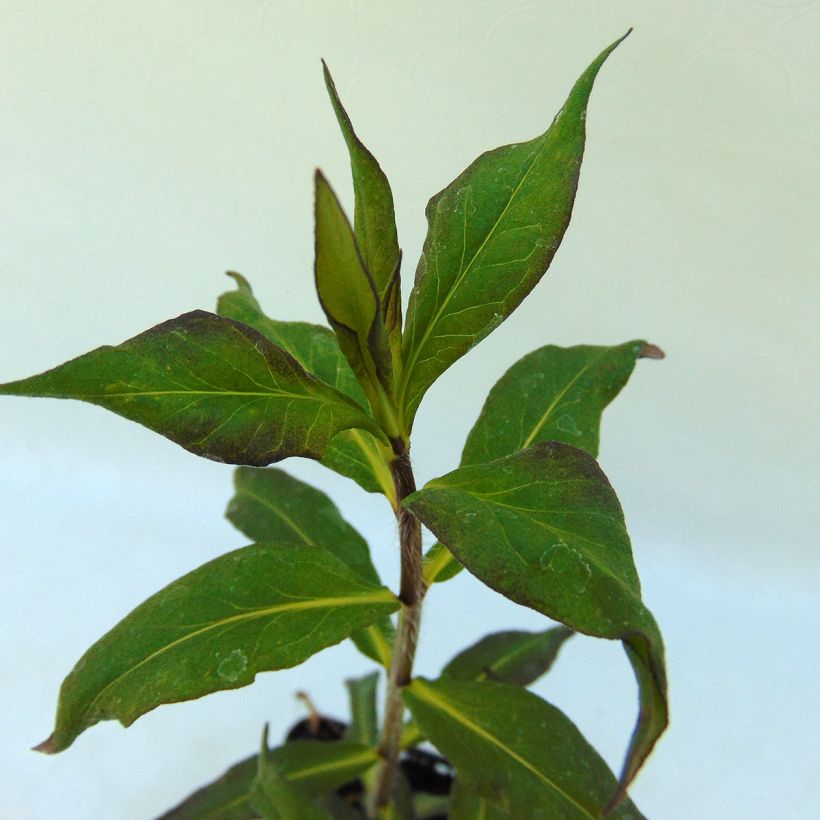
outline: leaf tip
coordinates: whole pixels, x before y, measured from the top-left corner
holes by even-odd
[[[55,748],[52,734],[42,742],[32,747],[31,751],[34,751],[49,755],[55,754],[57,750]]]
[[[252,294],[252,289],[247,279],[240,273],[233,271],[226,271],[225,275],[233,279],[236,283],[239,291]]]
[[[666,354],[661,348],[656,345],[645,342],[642,345],[638,354],[638,358],[644,358],[660,360],[664,359]]]

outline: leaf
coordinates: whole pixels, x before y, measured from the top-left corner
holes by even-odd
[[[491,390],[479,416],[468,437],[461,459],[461,467],[481,463],[512,454],[535,443],[552,440],[576,446],[597,457],[601,416],[605,408],[622,389],[632,372],[637,358],[663,358],[662,350],[653,345],[639,340],[612,347],[586,345],[566,348],[549,345],[528,354],[511,367]],[[425,558],[425,578],[428,583],[441,582],[455,576],[462,567],[442,544],[434,544]]]
[[[376,701],[379,676],[379,672],[373,672],[362,677],[345,680],[349,695],[351,715],[351,721],[347,736],[350,740],[373,748],[378,742],[378,726],[377,705]]]
[[[479,416],[468,437],[461,460],[462,466],[490,461],[516,452],[538,442],[557,441],[582,449],[594,456],[598,454],[600,424],[603,410],[621,391],[632,372],[638,358],[663,356],[659,348],[640,340],[610,347],[584,345],[566,348],[549,345],[528,354],[511,367],[491,390]]]
[[[462,784],[460,780],[456,778],[451,794],[449,806],[448,820],[475,820],[479,818],[483,820],[508,820],[509,815],[473,790]]]
[[[464,681],[486,679],[526,687],[549,670],[564,642],[574,633],[563,627],[555,627],[542,632],[506,631],[489,634],[454,657],[442,670],[442,676]]]
[[[398,243],[392,192],[387,178],[375,158],[359,139],[354,130],[351,121],[340,100],[333,80],[323,60],[324,79],[337,120],[349,151],[355,197],[354,220],[354,234],[365,265],[372,277],[379,299],[391,347],[395,352],[393,357],[394,367],[400,360],[401,332],[401,298],[399,273],[401,254]]]
[[[339,342],[339,346],[364,389],[376,417],[385,422],[390,437],[397,437],[398,431],[384,410],[394,392],[391,352],[381,311],[379,296],[371,276],[362,258],[351,227],[335,195],[320,171],[315,174],[315,280],[320,302]]]
[[[268,739],[268,728],[266,724],[263,735],[262,747],[257,759],[257,772],[251,787],[249,802],[261,815],[266,820],[291,820],[298,817],[307,820],[330,820],[330,815],[314,803],[303,793],[279,772],[269,759]]]
[[[418,678],[403,690],[405,701],[426,736],[456,768],[461,784],[491,803],[507,817],[525,817],[529,820],[554,820],[558,818],[600,818],[606,801],[616,786],[616,780],[604,762],[569,719],[557,709],[523,688],[486,681],[459,682],[445,678],[434,681]],[[641,818],[640,812],[627,800],[612,813],[615,818]]]
[[[115,347],[101,347],[42,374],[0,386],[1,394],[79,399],[96,404],[158,432],[193,453],[218,461],[262,466],[294,455],[320,459],[329,440],[339,431],[358,426],[378,434],[378,427],[353,400],[311,376],[287,353],[244,324],[197,310],[159,325]]]
[[[410,430],[421,399],[437,377],[509,316],[545,273],[569,224],[584,150],[586,108],[595,77],[607,57],[623,37],[604,50],[581,76],[547,132],[531,141],[504,146],[481,155],[459,177],[429,201],[427,208],[428,230],[409,303],[403,346],[404,369],[399,398],[405,432]]]
[[[641,710],[620,780],[619,798],[667,724],[666,679],[662,638],[653,617],[641,600],[640,586],[619,501],[602,471],[590,455],[563,443],[539,443],[514,455],[485,464],[461,468],[431,482],[404,503],[451,550],[465,567],[485,584],[518,603],[534,609],[582,633],[624,641],[641,688]]]
[[[359,533],[344,520],[335,504],[323,492],[277,469],[240,467],[234,473],[235,494],[228,504],[226,517],[251,540],[256,542],[271,541],[300,542],[307,546],[327,549],[359,576],[377,585],[381,582],[371,560],[369,547]],[[389,669],[392,652],[393,628],[390,619],[386,617],[351,636],[362,653]]]
[[[215,691],[250,685],[258,672],[292,667],[399,608],[398,599],[388,590],[358,576],[328,551],[285,543],[261,543],[230,552],[185,575],[145,601],[86,652],[61,686],[55,731],[38,749],[50,753],[62,751],[83,731],[101,720],[118,719],[125,727],[158,705],[193,699]]]
[[[301,739],[268,751],[268,761],[285,779],[310,796],[322,795],[363,774],[379,759],[375,750],[347,741],[321,742]],[[187,799],[164,815],[158,820],[247,820],[258,816],[247,801],[258,769],[258,755],[254,754],[231,767],[224,775],[190,795]]]
[[[271,319],[264,314],[247,280],[238,273],[228,273],[236,280],[238,288],[219,297],[217,313],[249,325],[292,356],[308,372],[344,393],[362,406],[367,406],[368,402],[363,390],[343,355],[333,332],[325,327],[303,322],[288,322]],[[352,429],[339,432],[328,444],[321,460],[324,465],[354,480],[367,491],[384,493],[394,507],[396,503],[394,486],[388,463],[393,456],[392,449],[365,430]]]

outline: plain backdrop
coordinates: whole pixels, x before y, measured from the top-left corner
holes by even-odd
[[[425,236],[424,204],[481,151],[542,133],[586,64],[631,25],[636,29],[605,65],[591,98],[587,148],[573,220],[548,275],[513,317],[444,375],[422,404],[412,444],[419,482],[451,469],[489,388],[516,359],[543,343],[616,343],[644,337],[666,349],[665,362],[641,361],[628,387],[604,416],[600,460],[624,504],[646,600],[666,634],[673,723],[632,790],[637,804],[652,819],[805,818],[817,811],[820,785],[818,690],[818,312],[820,141],[820,3],[800,1],[574,2],[365,2],[0,0],[0,382],[28,375],[192,309],[212,309],[231,268],[247,275],[271,316],[324,321],[312,287],[312,171],[320,165],[350,207],[352,203],[346,152],[324,92],[319,58],[327,59],[353,122],[392,180],[408,281]],[[323,712],[345,717],[344,679],[372,668],[349,644],[326,650],[299,669],[262,674],[252,687],[155,710],[126,731],[114,722],[97,725],[55,759],[27,751],[50,732],[59,684],[86,648],[149,594],[244,540],[221,516],[231,490],[231,467],[201,460],[137,425],[78,402],[0,399],[0,774],[3,818],[151,818],[255,748],[266,720],[275,739],[304,714],[292,693],[305,688]],[[620,645],[576,636],[535,690],[564,709],[617,770],[637,711],[634,681]],[[503,600],[466,573],[428,595],[417,669],[432,676],[457,649],[494,629],[545,627],[543,617]],[[396,533],[386,503],[315,464],[291,459],[285,468],[325,489],[370,542],[385,582],[397,583]]]

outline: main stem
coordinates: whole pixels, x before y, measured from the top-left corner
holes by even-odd
[[[401,576],[399,597],[402,603],[388,681],[383,729],[378,751],[382,761],[378,771],[372,802],[373,814],[377,814],[391,801],[400,748],[404,712],[401,689],[411,680],[413,663],[417,644],[422,605],[426,588],[422,572],[421,526],[418,520],[408,511],[401,507],[402,500],[415,491],[415,483],[408,452],[404,450],[390,465],[398,502],[397,515],[400,536]]]

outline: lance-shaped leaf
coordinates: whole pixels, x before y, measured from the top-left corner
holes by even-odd
[[[394,366],[400,359],[401,333],[400,251],[398,243],[392,192],[387,178],[375,158],[359,139],[354,130],[351,121],[340,100],[334,82],[323,60],[324,79],[334,111],[349,152],[355,197],[354,218],[354,234],[364,262],[371,275],[379,297],[381,308],[391,347],[394,351]]]
[[[315,177],[315,279],[320,302],[331,325],[336,333],[342,351],[365,390],[375,414],[379,418],[387,399],[394,391],[391,353],[377,290],[359,250],[354,234],[337,198],[322,174],[317,170]]]
[[[616,786],[616,780],[604,762],[569,719],[557,709],[525,689],[487,681],[460,682],[445,678],[435,681],[418,678],[403,690],[404,699],[425,735],[456,768],[458,777],[465,786],[503,811],[507,817],[552,820],[556,818],[600,818],[605,805]],[[641,814],[627,799],[612,813],[615,818],[640,818]]]
[[[161,324],[117,346],[101,347],[47,372],[0,386],[2,394],[78,399],[96,404],[152,429],[194,453],[217,461],[238,464],[265,465],[290,456],[321,457],[329,440],[341,430],[358,427],[378,433],[377,426],[356,403],[337,390],[308,374],[291,356],[245,324],[197,310]]]
[[[481,463],[512,454],[535,443],[552,440],[575,446],[597,457],[602,412],[625,385],[638,358],[663,358],[663,352],[656,346],[638,340],[612,347],[587,345],[565,348],[549,345],[532,352],[513,365],[492,388],[462,452],[461,467]],[[444,581],[458,573],[462,567],[442,544],[434,544],[425,559],[425,576],[428,583]]]
[[[349,741],[324,742],[300,740],[269,750],[268,761],[282,777],[309,796],[323,795],[363,774],[379,759],[375,750]],[[237,763],[216,780],[198,790],[165,814],[158,820],[249,820],[258,816],[248,800],[258,767],[258,755],[254,754]]]
[[[514,455],[485,464],[462,468],[432,481],[405,501],[406,506],[427,525],[469,571],[490,587],[514,601],[534,609],[584,634],[624,641],[640,687],[641,709],[620,780],[619,799],[667,724],[666,685],[663,644],[656,622],[644,604],[620,505],[605,475],[590,454],[564,444],[550,442],[534,445]]]
[[[216,691],[250,685],[258,672],[291,667],[399,608],[398,599],[388,590],[358,576],[330,552],[317,548],[309,550],[300,544],[264,543],[241,548],[214,560],[175,581],[140,605],[85,653],[61,686],[55,730],[38,749],[52,754],[68,747],[80,733],[101,720],[116,719],[126,726],[158,705],[192,699]]]
[[[399,399],[408,431],[424,393],[446,369],[508,317],[546,272],[569,223],[584,150],[587,105],[596,75],[619,40],[604,51],[580,77],[549,129],[531,141],[501,147],[481,155],[453,182],[429,201],[427,208],[428,230],[409,303],[403,347],[404,368]]]
[[[292,356],[308,372],[347,395],[363,407],[369,405],[365,394],[340,349],[335,335],[328,328],[304,322],[290,322],[275,320],[264,314],[246,279],[239,274],[231,272],[238,285],[236,290],[225,293],[219,298],[217,312],[221,315],[249,325]],[[395,490],[388,463],[393,456],[391,448],[383,444],[368,431],[360,429],[350,429],[338,433],[327,445],[321,460],[324,465],[354,480],[368,492],[382,492],[395,505]]]
[[[454,657],[442,670],[442,676],[458,680],[489,680],[521,686],[527,686],[549,670],[555,660],[562,645],[574,633],[570,630],[560,626],[540,632],[506,631],[489,634]]]
[[[351,723],[346,737],[350,740],[369,746],[375,746],[378,741],[377,690],[379,679],[379,672],[374,672],[359,678],[345,680],[349,695],[351,718]]]
[[[371,560],[368,545],[358,532],[344,520],[335,504],[323,492],[277,469],[240,467],[234,473],[235,493],[228,505],[226,517],[251,540],[256,542],[273,541],[300,542],[311,548],[321,548],[329,551],[364,579],[378,586],[381,582]],[[351,636],[362,653],[389,668],[392,651],[393,627],[388,617]]]

